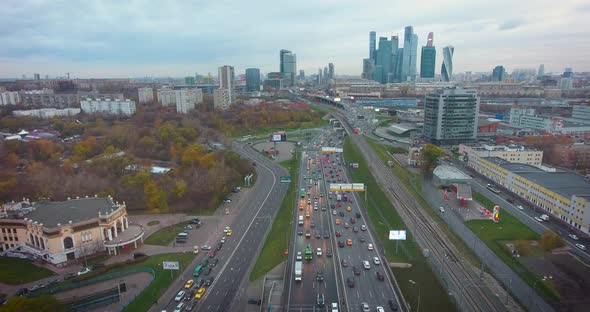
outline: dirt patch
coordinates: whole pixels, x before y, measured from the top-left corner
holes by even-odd
[[[412,264],[410,263],[389,263],[389,266],[393,268],[411,268],[412,266]]]
[[[276,145],[271,142],[267,142],[263,143],[259,143],[252,146],[257,150],[263,153],[267,153],[265,152],[274,149],[279,152],[272,157],[275,162],[281,162],[292,158],[292,152],[295,146],[293,142],[277,142]]]
[[[590,273],[590,269],[585,265],[574,257],[568,254],[561,253],[548,255],[543,258],[521,258],[520,261],[528,268],[540,276],[558,292],[561,298],[556,307],[558,311],[587,311],[590,304]]]

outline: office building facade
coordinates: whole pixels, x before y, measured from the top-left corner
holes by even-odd
[[[329,63],[328,66],[328,80],[333,79],[334,79],[334,74],[335,70],[334,65],[333,63]]]
[[[410,81],[415,81],[416,77],[416,72],[417,44],[418,38],[416,34],[414,34],[412,26],[406,26],[404,32],[404,42],[402,60],[401,76],[400,78],[401,82]]]
[[[280,50],[280,72],[284,74],[284,81],[283,85],[288,86],[293,86],[295,83],[295,78],[297,70],[296,61],[296,54],[295,54],[288,50],[282,49],[284,50]]]
[[[0,95],[0,105],[4,106],[7,105],[17,105],[20,101],[20,97],[19,92],[13,91],[7,91],[5,92],[1,92]]]
[[[492,76],[492,81],[495,82],[502,82],[505,78],[505,68],[502,66],[497,66],[493,69]]]
[[[260,91],[261,83],[260,70],[257,68],[249,68],[245,70],[246,88],[246,92],[256,92]]]
[[[145,103],[152,102],[154,98],[153,91],[153,89],[151,88],[146,87],[142,88],[138,88],[138,99],[140,104]]]
[[[454,47],[452,46],[447,46],[443,48],[443,62],[441,66],[441,77],[442,81],[448,82],[451,81],[452,77],[453,67],[453,61]]]
[[[431,79],[435,79],[436,50],[435,46],[427,46],[422,46],[421,52],[420,78]]]
[[[371,31],[369,35],[370,35],[369,42],[369,58],[374,65],[376,62],[376,33],[375,31]]]
[[[427,95],[425,99],[424,118],[423,134],[426,139],[432,143],[439,145],[450,145],[464,143],[472,141],[476,139],[480,101],[476,90],[472,90],[454,87],[439,90],[438,92]]]

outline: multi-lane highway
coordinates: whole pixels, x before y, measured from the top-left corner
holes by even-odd
[[[325,154],[320,153],[321,146],[342,147],[342,135],[332,131],[323,134],[310,145],[310,150],[302,153],[302,168],[299,180],[300,201],[293,217],[295,221],[293,228],[294,233],[288,269],[290,291],[288,298],[289,311],[315,311],[333,307],[331,303],[336,303],[341,311],[362,311],[361,304],[365,303],[373,311],[378,305],[390,309],[390,300],[392,306],[399,307],[399,300],[384,266],[387,265],[378,250],[357,197],[350,192],[329,192],[330,183],[348,183],[341,153]],[[295,271],[298,251],[302,253],[303,275],[301,281],[295,281]],[[313,259],[305,260],[305,249],[308,245],[313,251]],[[323,281],[318,281],[316,275],[319,271],[323,274]],[[324,295],[324,303],[318,302],[318,295]],[[322,251],[322,256],[317,255],[318,246]],[[328,251],[332,253],[331,257],[325,256]],[[298,224],[301,217],[303,224]]]
[[[262,245],[265,235],[268,231],[286,193],[287,185],[279,183],[279,176],[288,174],[283,167],[273,163],[246,145],[235,144],[234,149],[243,156],[257,162],[257,181],[251,191],[250,200],[244,204],[231,227],[232,233],[230,237],[220,230],[219,238],[225,237],[225,242],[213,257],[209,257],[208,252],[199,256],[198,264],[207,259],[211,262],[218,258],[218,262],[208,275],[200,274],[203,279],[214,278],[210,286],[205,287],[206,291],[201,299],[182,300],[187,304],[193,301],[197,311],[238,311],[241,304],[246,305],[244,294],[241,290],[241,284],[254,261]],[[184,283],[193,276],[184,276],[184,279],[180,280],[173,284],[176,290],[173,294],[160,299],[166,303],[164,308],[168,311],[174,311],[178,304],[174,299],[177,291],[183,289]],[[186,293],[191,293],[195,286],[191,286]],[[195,267],[190,267],[188,271],[191,275]]]

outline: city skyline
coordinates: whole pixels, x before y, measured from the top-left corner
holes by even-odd
[[[0,13],[0,38],[4,44],[0,52],[0,78],[19,78],[24,74],[31,78],[36,73],[52,76],[64,76],[66,72],[72,72],[72,78],[107,77],[117,78],[155,76],[181,77],[198,72],[215,74],[218,67],[227,64],[234,66],[237,74],[243,74],[246,68],[259,68],[264,73],[279,71],[278,52],[283,48],[298,54],[297,67],[311,73],[328,63],[335,63],[338,75],[361,75],[362,59],[367,57],[367,33],[375,31],[381,36],[403,36],[404,26],[413,25],[419,47],[426,45],[428,32],[435,32],[438,47],[453,45],[456,49],[453,72],[489,72],[496,64],[503,64],[508,73],[515,68],[536,68],[545,63],[545,72],[561,73],[566,66],[578,71],[590,71],[590,62],[585,52],[590,48],[590,42],[583,40],[590,32],[590,5],[581,1],[570,0],[557,3],[546,1],[488,1],[479,3],[460,0],[441,3],[433,1],[397,4],[389,1],[378,1],[368,6],[363,1],[346,1],[345,5],[334,6],[335,1],[285,3],[278,7],[262,4],[262,11],[242,2],[193,4],[172,1],[163,5],[158,2],[133,2],[124,4],[114,1],[79,3],[52,1],[8,1]],[[440,69],[442,58],[437,58],[436,68]],[[475,12],[487,12],[484,18]]]

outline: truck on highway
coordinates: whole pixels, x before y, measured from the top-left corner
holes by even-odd
[[[543,214],[540,216],[540,220],[541,219],[546,222],[549,221],[549,216],[545,214]]]
[[[487,188],[491,191],[496,194],[500,194],[501,193],[500,190],[499,190],[491,184],[487,184]]]
[[[308,260],[312,260],[313,258],[313,251],[310,245],[308,245],[305,250],[305,259]]]
[[[300,261],[296,261],[295,264],[295,281],[301,281],[302,279],[302,262]]]
[[[342,201],[342,195],[341,194],[337,194],[336,197],[337,201]]]
[[[301,188],[300,193],[301,198],[305,198],[305,194],[306,194],[305,188]]]

